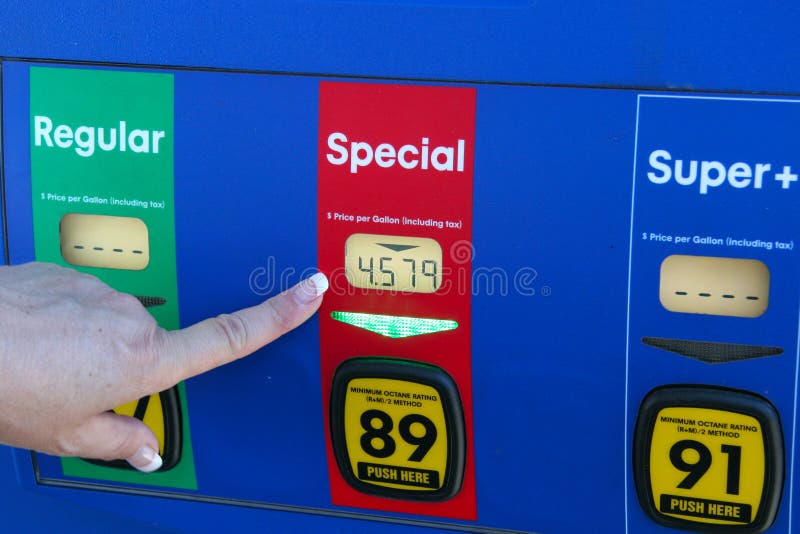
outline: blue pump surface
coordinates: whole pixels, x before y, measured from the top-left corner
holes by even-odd
[[[743,389],[765,397],[777,408],[782,424],[786,476],[772,532],[791,532],[798,527],[796,445],[800,257],[797,252],[800,183],[790,177],[800,169],[795,140],[800,110],[800,73],[792,67],[800,50],[790,39],[800,8],[785,5],[759,10],[749,3],[575,6],[521,0],[422,2],[361,1],[274,2],[203,10],[192,4],[142,2],[110,12],[100,3],[48,10],[13,1],[0,6],[2,77],[2,141],[5,261],[14,264],[35,260],[31,179],[30,67],[142,71],[170,75],[174,83],[175,248],[181,326],[261,301],[316,266],[319,86],[325,80],[476,88],[472,272],[486,275],[473,281],[471,345],[476,521],[337,506],[331,500],[321,388],[319,323],[316,318],[253,356],[185,382],[197,486],[196,490],[111,482],[66,475],[58,458],[0,447],[0,525],[25,528],[211,531],[224,526],[239,530],[397,532],[452,530],[546,532],[664,532],[639,505],[632,471],[633,437],[639,403],[652,388],[672,384],[698,384]],[[659,303],[659,268],[669,255],[759,260],[769,268],[771,288],[766,312],[754,318],[673,313]],[[642,344],[647,336],[781,347],[781,355],[713,365]],[[697,163],[698,178],[683,186],[673,175],[677,159]],[[286,273],[277,284],[254,287],[253,273]],[[702,177],[702,161],[718,161],[727,168],[724,178],[713,168]],[[734,163],[748,164],[751,173],[730,171]],[[758,181],[757,164],[771,166]]]

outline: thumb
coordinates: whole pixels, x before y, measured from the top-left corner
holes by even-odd
[[[76,454],[82,457],[106,460],[125,459],[133,467],[140,471],[148,473],[155,471],[162,466],[162,459],[158,453],[158,441],[151,429],[139,420],[132,417],[119,415],[113,412],[105,412],[100,414],[93,416],[75,430],[73,437],[74,441],[80,444]]]

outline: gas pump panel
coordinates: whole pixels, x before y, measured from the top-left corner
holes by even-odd
[[[472,520],[476,519],[471,372],[470,284],[475,98],[474,88],[388,84],[324,82],[320,84],[318,179],[318,260],[320,269],[329,275],[332,287],[320,311],[322,398],[330,398],[329,421],[331,432],[328,459],[332,500],[337,504]],[[363,376],[350,375],[372,356],[384,357]]]
[[[208,28],[195,5],[161,18],[133,6],[102,28],[152,28],[153,50],[133,34],[84,31],[78,12],[58,18],[88,43],[43,27],[34,9],[12,5],[19,22],[0,46],[4,263],[51,262],[92,275],[137,299],[161,327],[173,330],[262,301],[320,270],[331,283],[318,313],[305,324],[248,357],[113,410],[140,419],[155,431],[164,463],[154,474],[139,473],[126,464],[0,448],[1,525],[43,530],[67,526],[137,531],[155,526],[181,531],[233,530],[398,532],[669,532],[792,533],[798,531],[797,452],[800,298],[800,157],[796,133],[800,120],[800,73],[786,71],[797,46],[758,41],[780,60],[776,68],[741,38],[734,53],[709,55],[713,45],[693,47],[679,67],[639,55],[674,50],[633,22],[666,16],[653,8],[584,8],[565,25],[552,25],[555,7],[527,1],[389,2],[318,0],[220,11],[222,25]],[[796,21],[751,12],[746,28],[704,6],[691,6],[712,23],[692,39]],[[604,25],[615,29],[602,46],[592,40]],[[171,21],[170,37],[159,37],[158,20]],[[764,72],[745,75],[742,56]],[[289,38],[287,32],[308,22],[307,33]],[[128,35],[129,41],[110,47],[110,36]],[[215,46],[194,46],[213,33]]]

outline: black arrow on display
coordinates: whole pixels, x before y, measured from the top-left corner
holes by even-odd
[[[394,251],[396,252],[400,252],[411,249],[420,247],[417,245],[410,245],[394,244],[376,243],[379,245]]]

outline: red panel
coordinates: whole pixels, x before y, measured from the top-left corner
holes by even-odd
[[[320,312],[322,385],[326,428],[329,428],[328,403],[334,370],[345,359],[366,356],[398,357],[435,364],[448,372],[457,383],[463,404],[467,441],[465,474],[461,491],[449,500],[436,503],[396,500],[366,495],[350,487],[339,474],[327,432],[328,461],[332,500],[336,505],[451,518],[476,519],[470,336],[472,199],[476,91],[471,88],[355,83],[321,82],[320,89],[318,172],[318,266],[332,281]],[[355,233],[429,237],[437,240],[443,251],[442,287],[434,294],[402,293],[352,288],[344,277],[344,250],[347,237]],[[332,310],[455,320],[460,326],[452,331],[393,340],[331,319]],[[381,158],[369,157],[365,145],[356,145],[356,163],[351,154],[353,143],[368,143],[374,154],[384,142],[394,148],[384,147]],[[442,221],[444,227],[403,224],[403,218]],[[398,218],[399,223],[381,222],[374,217]],[[437,154],[434,162],[422,157],[427,148],[428,155]]]

